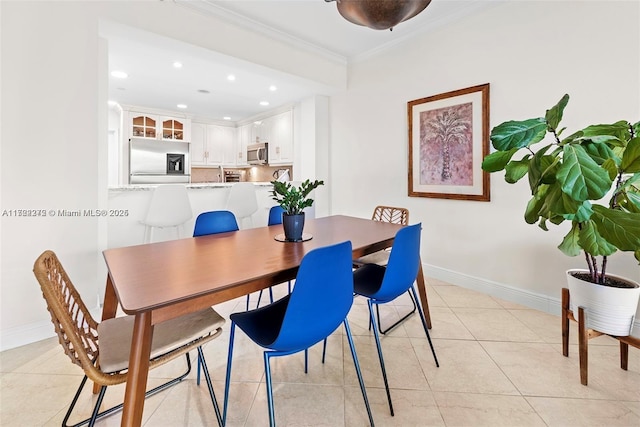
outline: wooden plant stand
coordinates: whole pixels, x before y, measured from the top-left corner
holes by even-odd
[[[570,297],[568,288],[562,288],[562,333],[563,355],[568,358],[569,352],[569,320],[577,321],[579,338],[579,354],[580,374],[581,384],[586,386],[588,377],[588,340],[603,335],[607,335],[620,341],[620,365],[622,370],[627,370],[628,364],[628,353],[629,345],[640,349],[640,338],[632,336],[614,336],[591,329],[586,329],[586,314],[583,307],[578,307],[578,319],[576,319],[572,310],[570,310]]]

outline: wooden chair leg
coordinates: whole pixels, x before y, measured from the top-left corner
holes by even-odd
[[[569,289],[563,287],[562,292],[562,310],[561,314],[562,328],[562,345],[563,355],[568,358],[569,354],[569,316]]]
[[[628,343],[620,342],[620,363],[621,369],[626,370],[628,369],[628,353],[629,347]]]
[[[581,383],[586,386],[588,382],[588,332],[586,324],[585,312],[583,307],[578,307],[578,323],[579,345],[579,353],[580,375]]]

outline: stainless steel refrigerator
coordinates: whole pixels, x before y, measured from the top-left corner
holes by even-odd
[[[130,173],[129,184],[136,184],[189,183],[191,169],[189,149],[189,142],[150,140],[138,138],[131,138],[129,159]]]

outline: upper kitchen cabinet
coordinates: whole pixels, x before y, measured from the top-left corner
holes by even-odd
[[[290,110],[271,117],[269,125],[269,139],[265,141],[269,142],[269,165],[286,164],[293,164],[293,112]]]
[[[129,127],[130,137],[144,138],[157,139],[157,133],[159,117],[158,116],[129,112]]]
[[[237,149],[235,133],[235,128],[224,126],[196,123],[192,123],[191,128],[192,133],[191,144],[191,165],[197,167],[236,166],[237,153]]]
[[[191,136],[190,137],[191,124],[190,119],[182,118],[178,119],[170,117],[160,117],[161,129],[161,138],[164,140],[173,140],[190,142]]]
[[[128,121],[129,137],[143,138],[190,142],[191,121],[187,118],[177,118],[165,116],[161,116],[145,113],[130,111],[128,113]]]
[[[243,166],[248,165],[246,155],[248,145],[254,143],[255,139],[252,142],[252,130],[253,124],[247,124],[241,126],[237,128],[237,166]]]

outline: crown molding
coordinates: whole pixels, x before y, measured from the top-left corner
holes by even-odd
[[[208,16],[213,16],[237,26],[245,30],[259,34],[284,43],[296,48],[306,51],[338,64],[347,66],[347,58],[334,52],[293,36],[284,32],[226,9],[207,0],[173,0],[175,4],[194,10]]]

